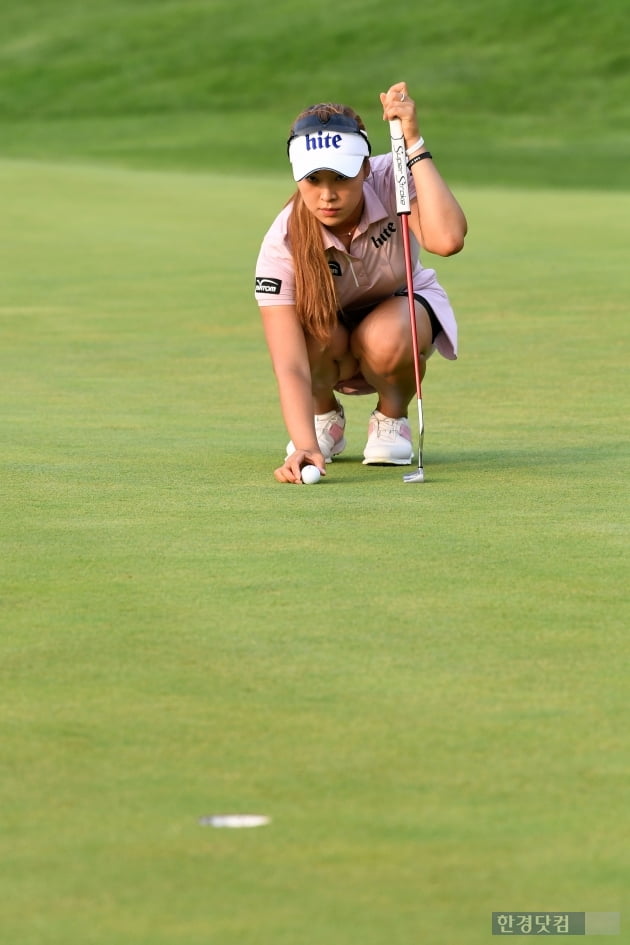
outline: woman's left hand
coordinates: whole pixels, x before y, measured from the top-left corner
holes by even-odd
[[[409,147],[420,139],[421,135],[419,128],[415,101],[409,97],[407,86],[405,82],[400,82],[391,86],[386,93],[380,93],[380,98],[383,108],[383,120],[390,121],[396,119],[401,119],[403,133],[406,147]]]
[[[467,223],[464,213],[437,169],[433,160],[413,163],[411,174],[415,186],[416,196],[411,202],[412,213],[409,224],[422,248],[436,255],[449,256],[462,250],[467,230]],[[379,94],[383,108],[383,118],[389,121],[400,119],[408,158],[410,148],[414,157],[428,151],[424,142],[420,144],[421,134],[418,123],[415,101],[409,97],[406,82],[400,82],[391,86],[387,92]]]

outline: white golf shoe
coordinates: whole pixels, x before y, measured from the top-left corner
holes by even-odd
[[[387,417],[376,409],[370,416],[367,442],[364,452],[363,465],[411,465],[413,458],[412,436],[408,420],[405,416],[395,419]]]
[[[315,416],[315,428],[318,443],[326,463],[330,463],[334,456],[338,455],[347,447],[344,433],[346,422],[343,406],[337,402],[337,407],[327,413]],[[286,447],[287,458],[295,449],[294,444],[291,440]]]

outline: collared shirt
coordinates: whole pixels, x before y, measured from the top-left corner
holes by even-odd
[[[396,209],[396,199],[391,155],[379,155],[370,159],[371,173],[363,185],[364,208],[348,252],[340,240],[326,227],[322,226],[325,253],[334,278],[338,303],[341,310],[348,313],[383,301],[399,290],[406,288],[406,274],[402,231]],[[264,237],[256,265],[256,301],[261,306],[286,305],[295,304],[295,283],[293,259],[288,242],[287,223],[293,207],[290,203],[279,214]],[[433,309],[443,329],[436,337],[435,346],[445,358],[454,359],[457,355],[457,325],[448,297],[437,281],[435,270],[423,268],[419,258],[419,246],[410,230],[412,257],[417,259],[413,271],[414,292],[423,296]],[[410,174],[409,187],[411,200],[416,198],[415,185]]]

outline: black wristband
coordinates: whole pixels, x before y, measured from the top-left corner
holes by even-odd
[[[424,159],[432,159],[432,154],[428,150],[424,152],[411,158],[407,163],[408,169],[411,169],[413,165],[420,161]]]

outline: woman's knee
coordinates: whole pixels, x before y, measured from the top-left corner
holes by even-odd
[[[326,362],[343,360],[350,352],[350,339],[348,331],[338,322],[328,342],[325,344],[311,336],[307,336],[306,340],[308,356],[311,366]]]
[[[365,360],[384,373],[390,373],[413,362],[412,337],[407,298],[394,298],[378,307],[358,326],[351,339],[352,352],[360,361]],[[427,356],[430,352],[432,346],[430,321],[427,311],[416,301],[416,323],[419,351]]]
[[[311,337],[307,337],[306,342],[310,368],[313,392],[329,391],[333,387],[341,380],[353,376],[358,370],[358,364],[350,349],[350,337],[348,331],[339,324],[327,344],[323,344],[319,341]]]

